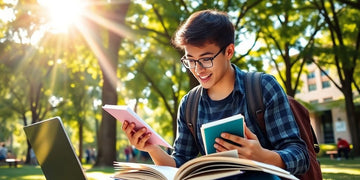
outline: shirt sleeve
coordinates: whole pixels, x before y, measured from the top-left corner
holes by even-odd
[[[176,162],[176,166],[179,167],[186,162],[191,159],[196,158],[199,153],[196,143],[193,136],[188,127],[185,118],[185,108],[186,102],[188,95],[185,95],[182,99],[178,110],[177,121],[177,127],[176,138],[173,145],[174,149],[172,156]]]
[[[264,75],[262,79],[263,88],[263,94],[264,102],[266,102],[265,108],[264,118],[266,125],[266,132],[269,140],[275,151],[280,155],[286,166],[286,170],[295,175],[302,174],[308,170],[310,162],[305,142],[301,139],[299,129],[290,107],[287,97],[285,93],[282,88],[273,76],[269,75]]]

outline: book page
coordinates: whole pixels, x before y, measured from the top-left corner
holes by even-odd
[[[151,164],[132,163],[126,162],[115,162],[114,165],[116,172],[114,176],[114,177],[124,179],[136,179],[153,180],[151,179],[157,180],[161,179],[162,180],[173,180],[177,171],[178,171],[178,168],[171,167],[167,166],[159,166]]]
[[[177,179],[186,179],[189,175],[190,177],[194,176],[201,175],[208,173],[221,175],[221,172],[227,171],[227,169],[231,169],[235,171],[244,171],[245,173],[250,170],[253,171],[258,171],[265,172],[271,174],[277,175],[277,176],[289,179],[298,179],[292,175],[288,172],[278,167],[272,165],[266,164],[251,160],[230,157],[214,156],[208,155],[210,156],[204,156],[194,159],[190,160],[180,167],[175,177]],[[225,170],[224,167],[228,167]],[[202,173],[199,171],[205,171]]]
[[[238,114],[236,115],[235,115],[225,118],[218,120],[203,124],[202,127],[202,128],[206,128],[210,127],[217,126],[224,123],[231,122],[231,121],[239,119],[243,119],[243,115],[239,114]]]
[[[219,152],[203,156],[201,157],[210,157],[208,156],[213,157],[233,157],[238,158],[238,155],[237,150],[231,150],[227,151]],[[201,158],[200,156],[199,158]]]
[[[150,140],[149,138],[149,143],[160,145],[166,147],[172,148],[172,146],[166,141],[143,120],[130,108],[128,106],[118,105],[105,105],[104,104],[103,109],[113,116],[114,118],[118,120],[122,123],[126,120],[131,123],[131,122],[135,123],[137,129],[144,127],[148,130],[147,131],[152,133]]]
[[[200,180],[215,179],[219,179],[219,178],[231,176],[240,174],[244,173],[244,172],[237,170],[225,170],[223,171],[214,171],[201,174],[192,175],[188,177],[187,178],[187,179],[196,180]]]

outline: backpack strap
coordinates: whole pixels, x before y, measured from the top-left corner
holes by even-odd
[[[250,114],[256,121],[264,135],[267,136],[264,118],[264,114],[265,108],[262,100],[261,77],[263,73],[261,72],[247,72],[245,78],[244,77],[245,94],[247,102],[248,112],[249,110]],[[296,100],[289,96],[287,96],[291,108],[293,112],[293,113],[297,113],[298,113],[296,109],[300,109],[307,112],[307,110],[299,103]],[[312,126],[310,124],[311,134],[313,138],[313,147],[315,152],[318,153],[320,150],[319,144],[316,135]],[[294,114],[294,117],[297,122],[295,114]],[[303,111],[302,114],[306,114]],[[309,118],[308,116],[306,119]],[[297,107],[292,107],[295,106]]]
[[[261,72],[247,72],[244,79],[245,93],[247,103],[248,111],[250,112],[250,116],[256,121],[264,135],[266,136],[266,131],[264,118],[264,114],[265,108],[263,102],[262,96],[261,79],[263,73]]]
[[[312,126],[310,126],[311,128],[311,132],[313,137],[314,143],[314,151],[317,153],[321,152],[320,151],[320,146],[317,139],[316,135]]]
[[[201,150],[197,139],[196,130],[196,126],[198,111],[198,105],[202,89],[201,85],[199,85],[190,90],[189,93],[188,98],[186,104],[185,113],[185,117],[187,125],[193,136],[197,147],[199,151],[203,154]]]

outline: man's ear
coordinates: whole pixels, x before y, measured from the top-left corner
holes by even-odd
[[[225,50],[225,56],[227,56],[229,60],[231,59],[234,54],[235,48],[233,43],[232,43],[230,44],[229,44],[227,48]]]

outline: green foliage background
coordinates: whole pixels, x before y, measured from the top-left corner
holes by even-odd
[[[118,104],[128,104],[160,134],[170,143],[175,139],[176,117],[180,100],[194,84],[179,60],[184,52],[171,46],[171,37],[178,27],[192,12],[204,9],[217,9],[228,12],[230,19],[234,22],[236,33],[236,52],[233,62],[243,69],[264,71],[275,75],[288,94],[294,96],[303,84],[299,80],[300,75],[306,73],[306,63],[313,62],[325,69],[332,68],[338,71],[332,78],[341,78],[341,83],[337,84],[344,94],[354,91],[358,91],[359,73],[358,63],[359,59],[360,29],[360,9],[350,3],[330,0],[320,1],[314,0],[310,1],[292,0],[281,1],[245,0],[204,0],[200,1],[180,0],[132,0],[128,10],[125,24],[116,24],[118,29],[127,32],[119,50],[117,81]],[[72,26],[67,33],[61,34],[44,31],[38,43],[33,44],[29,42],[48,22],[46,11],[36,1],[22,0],[12,2],[0,0],[1,11],[8,9],[15,15],[9,22],[0,18],[0,142],[7,142],[19,157],[26,157],[25,137],[21,127],[28,124],[54,116],[61,116],[75,148],[80,151],[83,146],[97,146],[97,135],[101,118],[101,96],[103,80],[96,53],[87,42],[90,37],[84,35],[76,25]],[[89,6],[88,12],[107,19],[106,12],[114,6],[111,2],[103,0]],[[122,157],[122,148],[128,143],[123,133],[119,130],[116,137],[118,154],[117,159]],[[104,41],[109,41],[103,33],[110,27],[103,26],[97,30]],[[353,134],[358,134],[359,120],[354,120]],[[340,33],[333,32],[337,27]],[[347,107],[351,108],[352,99]],[[355,114],[348,113],[350,117]],[[119,123],[117,129],[121,129]]]

